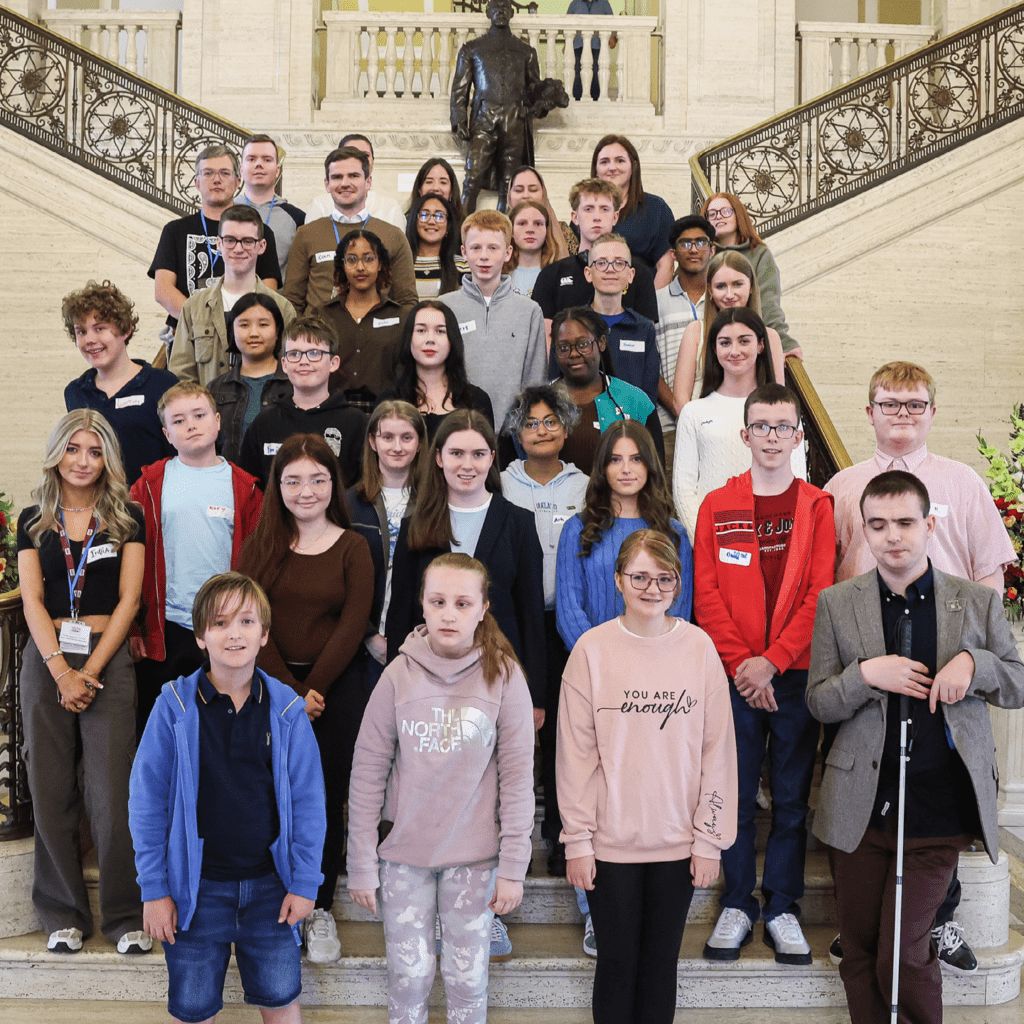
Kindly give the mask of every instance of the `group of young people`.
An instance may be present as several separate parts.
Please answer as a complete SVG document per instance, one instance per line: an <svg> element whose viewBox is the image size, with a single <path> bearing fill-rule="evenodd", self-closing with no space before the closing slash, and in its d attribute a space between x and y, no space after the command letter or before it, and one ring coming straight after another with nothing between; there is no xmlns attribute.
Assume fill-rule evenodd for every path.
<svg viewBox="0 0 1024 1024"><path fill-rule="evenodd" d="M994 854L994 797L982 704L1024 702L1024 674L999 602L1003 571L1017 556L978 475L927 452L935 385L921 366L890 362L870 380L868 414L879 444L875 459L837 474L824 491L806 482L800 399L783 384L783 356L798 351L780 310L778 272L738 198L722 193L679 221L642 189L636 151L617 135L595 149L591 176L571 190L572 226L559 226L536 170L514 174L512 218L482 210L458 225L456 174L442 159L423 165L410 207L403 261L367 221L331 219L334 294L300 312L255 276L267 241L256 206L225 206L216 229L225 273L184 301L166 372L126 353L137 322L131 302L107 281L66 296L63 321L91 368L65 391L69 411L49 437L33 505L18 518L19 565L29 631L20 688L36 828L34 901L53 952L75 953L94 930L77 849L83 799L99 854L101 930L126 955L164 943L172 1017L194 1023L215 1017L233 944L247 999L271 1022L299 1021L300 946L316 964L342 955L332 909L339 880L385 926L390 1020L423 1021L438 954L452 1021L485 1020L489 961L512 952L502 916L518 907L533 854L535 733L539 742L548 872L575 885L595 970L594 1021L671 1022L679 947L693 891L724 875L721 913L703 951L708 960L738 959L758 920L779 964L812 962L800 924L808 805L822 722L828 723L816 833L829 845L841 928L833 947L857 1024L887 1004L892 935L863 906L865 891L884 905L891 840L898 692L913 698L922 758L909 777L908 857L922 865L903 925L910 1020L935 1020L939 964L970 971L973 957L954 918L956 854L976 834ZM325 188L334 197L367 190L366 162L342 147L327 158ZM772 815L762 880L756 879L755 819L765 771ZM327 262L299 227L287 261ZM407 264L422 299L399 301L392 270ZM914 648L908 657L895 638L902 612L913 616ZM936 613L968 610L936 631Z"/></svg>

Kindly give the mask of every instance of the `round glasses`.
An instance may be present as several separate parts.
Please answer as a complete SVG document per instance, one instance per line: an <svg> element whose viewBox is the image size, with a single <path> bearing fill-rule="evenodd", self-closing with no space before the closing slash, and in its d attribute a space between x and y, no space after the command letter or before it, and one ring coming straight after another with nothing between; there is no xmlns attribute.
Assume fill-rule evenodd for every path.
<svg viewBox="0 0 1024 1024"><path fill-rule="evenodd" d="M581 355L586 356L590 354L595 343L594 339L588 338L573 343L559 342L554 345L555 352L558 356L567 357L575 350Z"/></svg>
<svg viewBox="0 0 1024 1024"><path fill-rule="evenodd" d="M378 256L372 252L360 255L352 253L345 255L344 260L346 266L355 267L361 263L367 267L376 265L378 262Z"/></svg>
<svg viewBox="0 0 1024 1024"><path fill-rule="evenodd" d="M727 207L714 210L708 210L706 216L709 221L721 220L725 220L734 215L734 211L732 207Z"/></svg>
<svg viewBox="0 0 1024 1024"><path fill-rule="evenodd" d="M524 423L522 428L524 432L535 433L539 431L541 424L549 432L556 431L561 425L560 419L553 415L549 415L542 419L533 418L527 419Z"/></svg>
<svg viewBox="0 0 1024 1024"><path fill-rule="evenodd" d="M631 265L625 258L607 259L602 257L590 261L590 266L602 272L612 268L617 272L622 272Z"/></svg>

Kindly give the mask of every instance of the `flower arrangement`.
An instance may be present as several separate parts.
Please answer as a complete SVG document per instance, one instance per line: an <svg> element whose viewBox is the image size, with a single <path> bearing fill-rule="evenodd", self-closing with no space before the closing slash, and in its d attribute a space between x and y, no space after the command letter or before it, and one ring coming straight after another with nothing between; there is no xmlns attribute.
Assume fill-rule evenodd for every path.
<svg viewBox="0 0 1024 1024"><path fill-rule="evenodd" d="M17 548L17 532L16 519L13 515L13 501L6 499L4 493L0 490L0 595L15 589L18 585Z"/></svg>
<svg viewBox="0 0 1024 1024"><path fill-rule="evenodd" d="M1011 412L1010 417L1011 422L1009 456L1005 456L1000 449L990 446L981 435L977 435L979 451L989 464L986 475L991 493L1006 525L1018 560L1006 570L1004 581L1004 606L1012 622L1024 619L1024 565L1021 557L1024 552L1024 488L1024 404L1017 404Z"/></svg>

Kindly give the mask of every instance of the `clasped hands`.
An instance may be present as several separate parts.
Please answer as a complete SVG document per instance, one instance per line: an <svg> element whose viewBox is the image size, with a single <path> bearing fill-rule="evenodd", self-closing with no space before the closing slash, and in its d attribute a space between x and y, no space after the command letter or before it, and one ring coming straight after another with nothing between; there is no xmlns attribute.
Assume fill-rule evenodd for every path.
<svg viewBox="0 0 1024 1024"><path fill-rule="evenodd" d="M752 708L773 712L779 710L775 700L772 680L778 671L775 665L763 656L755 656L745 660L737 667L734 677L734 683L738 692Z"/></svg>
<svg viewBox="0 0 1024 1024"><path fill-rule="evenodd" d="M946 704L955 704L965 697L973 679L975 664L972 655L966 651L961 651L936 673L934 679L928 676L927 665L896 654L864 660L860 665L861 675L865 682L873 688L929 701L929 710L934 713L939 702Z"/></svg>

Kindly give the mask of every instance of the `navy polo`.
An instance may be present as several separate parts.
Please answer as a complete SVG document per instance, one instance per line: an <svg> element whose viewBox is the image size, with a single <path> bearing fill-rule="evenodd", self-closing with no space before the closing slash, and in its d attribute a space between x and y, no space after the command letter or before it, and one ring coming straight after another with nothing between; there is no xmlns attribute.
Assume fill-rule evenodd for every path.
<svg viewBox="0 0 1024 1024"><path fill-rule="evenodd" d="M197 812L198 835L204 840L201 875L215 881L235 881L262 877L276 870L270 848L280 832L273 776L269 696L259 676L255 674L250 694L237 712L231 697L216 690L204 671L200 672L196 699L199 712L200 773Z"/></svg>

